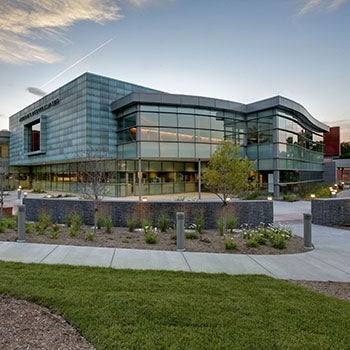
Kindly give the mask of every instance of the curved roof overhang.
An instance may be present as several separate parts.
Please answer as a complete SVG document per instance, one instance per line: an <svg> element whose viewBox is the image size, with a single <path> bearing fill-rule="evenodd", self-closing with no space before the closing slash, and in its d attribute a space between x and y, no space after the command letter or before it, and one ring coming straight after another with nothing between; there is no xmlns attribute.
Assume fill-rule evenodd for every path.
<svg viewBox="0 0 350 350"><path fill-rule="evenodd" d="M319 121L312 116L303 106L296 102L287 98L281 96L277 96L252 103L247 105L246 113L252 113L266 109L279 108L290 112L306 126L313 130L317 132L324 132L329 131L329 126Z"/></svg>
<svg viewBox="0 0 350 350"><path fill-rule="evenodd" d="M273 108L279 108L289 112L304 125L314 131L319 132L324 132L329 131L329 126L317 120L300 104L287 98L280 96L273 97L263 100L248 104L244 104L225 100L196 96L183 95L163 93L138 93L134 92L127 95L126 96L111 103L111 111L116 112L136 103L151 104L159 104L188 106L200 108L213 108L247 114Z"/></svg>

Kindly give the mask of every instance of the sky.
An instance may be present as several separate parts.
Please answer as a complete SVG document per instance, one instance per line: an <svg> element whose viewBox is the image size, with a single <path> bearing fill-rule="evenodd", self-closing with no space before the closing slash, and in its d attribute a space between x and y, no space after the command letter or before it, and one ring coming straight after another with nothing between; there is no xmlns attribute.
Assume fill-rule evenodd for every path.
<svg viewBox="0 0 350 350"><path fill-rule="evenodd" d="M172 93L204 96L248 103L279 95L289 98L303 105L313 117L330 126L341 126L341 141L350 141L350 0L4 0L0 1L0 129L8 129L8 120L10 116L85 72L90 72Z"/></svg>

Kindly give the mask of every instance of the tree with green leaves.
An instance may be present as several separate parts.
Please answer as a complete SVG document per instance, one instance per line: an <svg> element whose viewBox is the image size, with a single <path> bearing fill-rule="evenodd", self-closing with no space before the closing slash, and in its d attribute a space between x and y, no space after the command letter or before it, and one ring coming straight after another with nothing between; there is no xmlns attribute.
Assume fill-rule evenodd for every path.
<svg viewBox="0 0 350 350"><path fill-rule="evenodd" d="M341 145L341 154L340 158L345 159L349 159L350 157L350 142L342 142Z"/></svg>
<svg viewBox="0 0 350 350"><path fill-rule="evenodd" d="M223 203L224 217L223 216L224 226L224 233L226 232L227 220L227 204L230 199L241 195L253 187L253 185L249 178L254 166L254 162L240 156L240 147L235 145L229 141L223 141L218 147L209 160L207 167L203 170L202 179L203 184L212 192L218 196Z"/></svg>

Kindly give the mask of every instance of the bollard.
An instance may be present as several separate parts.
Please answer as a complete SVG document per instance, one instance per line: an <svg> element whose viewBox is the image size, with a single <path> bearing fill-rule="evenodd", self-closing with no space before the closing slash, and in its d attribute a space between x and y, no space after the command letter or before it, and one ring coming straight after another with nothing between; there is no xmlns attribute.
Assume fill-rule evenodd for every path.
<svg viewBox="0 0 350 350"><path fill-rule="evenodd" d="M184 213L182 212L177 212L176 215L176 224L177 242L177 251L184 251Z"/></svg>
<svg viewBox="0 0 350 350"><path fill-rule="evenodd" d="M21 243L25 242L25 205L18 205L18 238L17 242Z"/></svg>
<svg viewBox="0 0 350 350"><path fill-rule="evenodd" d="M313 249L314 247L312 243L312 228L311 223L312 215L308 213L305 213L303 214L304 218L304 247L308 249Z"/></svg>

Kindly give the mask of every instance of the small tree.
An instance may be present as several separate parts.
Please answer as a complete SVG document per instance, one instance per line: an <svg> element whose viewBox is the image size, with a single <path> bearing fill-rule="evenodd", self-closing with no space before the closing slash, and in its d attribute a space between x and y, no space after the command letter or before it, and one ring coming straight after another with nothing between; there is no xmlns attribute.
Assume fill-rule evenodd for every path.
<svg viewBox="0 0 350 350"><path fill-rule="evenodd" d="M350 142L342 142L340 146L341 146L341 154L340 158L345 159L349 159L350 157Z"/></svg>
<svg viewBox="0 0 350 350"><path fill-rule="evenodd" d="M109 180L110 174L105 168L105 158L101 152L102 151L97 151L89 150L85 158L85 162L77 165L77 173L78 187L81 193L93 201L94 211L94 233L97 227L98 209L98 204L108 192L106 186Z"/></svg>
<svg viewBox="0 0 350 350"><path fill-rule="evenodd" d="M252 183L248 180L253 167L254 163L246 158L241 158L239 154L240 150L239 146L235 146L232 142L224 141L218 147L209 160L207 167L203 170L202 179L203 183L209 190L217 195L223 203L224 214L223 223L223 232L226 233L227 221L227 202L233 197L241 195L252 187Z"/></svg>

